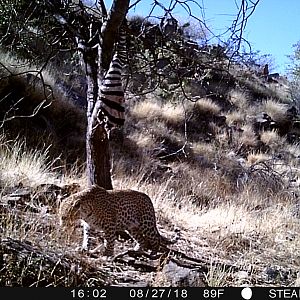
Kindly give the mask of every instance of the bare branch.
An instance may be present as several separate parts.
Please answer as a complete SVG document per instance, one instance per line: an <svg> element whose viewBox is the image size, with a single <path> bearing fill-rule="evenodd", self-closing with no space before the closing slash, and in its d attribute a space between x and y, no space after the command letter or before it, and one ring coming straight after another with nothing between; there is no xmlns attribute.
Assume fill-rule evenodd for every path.
<svg viewBox="0 0 300 300"><path fill-rule="evenodd" d="M15 110L17 107L17 105L25 98L20 98L17 102L13 104L10 108L5 114L3 120L1 120L0 124L0 128L2 128L6 122L10 121L14 119L21 118L28 118L36 116L40 110L48 107L52 104L50 103L44 106L45 102L46 104L46 99L44 100L35 107L33 111L30 115L16 115L9 117L8 116L10 112Z"/></svg>
<svg viewBox="0 0 300 300"><path fill-rule="evenodd" d="M129 6L128 10L129 10L136 6L136 5L142 1L144 0L136 0L133 4Z"/></svg>
<svg viewBox="0 0 300 300"><path fill-rule="evenodd" d="M242 0L241 4L240 6L236 17L232 24L232 25L229 29L231 32L230 40L232 41L233 45L235 45L235 49L233 55L237 53L240 50L242 42L246 42L249 46L249 44L243 37L243 33L248 21L250 17L254 12L260 0L253 1L249 0ZM249 5L249 1L250 3L252 5Z"/></svg>
<svg viewBox="0 0 300 300"><path fill-rule="evenodd" d="M129 4L129 0L114 0L111 8L108 14L107 20L103 24L101 28L102 45L101 46L102 49L100 57L101 62L103 69L108 69L108 67L112 57L112 52L116 37L118 36L118 32L119 28L124 20L128 10Z"/></svg>

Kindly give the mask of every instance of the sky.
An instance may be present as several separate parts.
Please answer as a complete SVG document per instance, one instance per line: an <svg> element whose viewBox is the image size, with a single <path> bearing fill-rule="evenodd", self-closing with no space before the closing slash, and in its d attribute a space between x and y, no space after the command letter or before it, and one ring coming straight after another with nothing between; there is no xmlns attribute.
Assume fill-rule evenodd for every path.
<svg viewBox="0 0 300 300"><path fill-rule="evenodd" d="M254 12L250 18L244 33L244 37L251 45L253 51L259 51L260 55L269 54L272 56L273 60L270 71L284 74L288 67L290 61L287 56L292 54L294 50L293 45L300 41L300 0L260 0ZM191 6L193 13L202 19L205 19L207 25L211 28L213 32L220 33L225 31L231 24L238 10L235 3L239 4L242 0L194 0L205 9L201 11L195 4ZM147 15L154 0L141 0L134 10L129 13L133 14ZM174 15L183 22L187 19L187 15L183 8L177 7L174 11ZM112 0L103 0L109 8ZM170 0L160 1L166 5ZM137 2L132 0L131 3Z"/></svg>

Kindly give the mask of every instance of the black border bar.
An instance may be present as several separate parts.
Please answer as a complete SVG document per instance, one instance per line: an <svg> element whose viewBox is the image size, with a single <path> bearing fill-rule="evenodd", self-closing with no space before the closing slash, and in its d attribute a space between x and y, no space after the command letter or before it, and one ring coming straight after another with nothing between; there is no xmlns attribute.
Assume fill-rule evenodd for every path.
<svg viewBox="0 0 300 300"><path fill-rule="evenodd" d="M120 299L124 300L153 299L170 299L174 300L178 299L185 300L219 299L230 300L248 300L253 299L257 300L278 299L300 299L300 288L294 287L285 288L275 287L263 288L255 287L235 288L231 287L217 288L186 288L164 287L150 288L110 287L92 287L60 288L62 287L36 288L0 287L0 299L23 299L28 297L31 300L51 297L52 300L64 299L65 300L98 300L107 299L111 300Z"/></svg>

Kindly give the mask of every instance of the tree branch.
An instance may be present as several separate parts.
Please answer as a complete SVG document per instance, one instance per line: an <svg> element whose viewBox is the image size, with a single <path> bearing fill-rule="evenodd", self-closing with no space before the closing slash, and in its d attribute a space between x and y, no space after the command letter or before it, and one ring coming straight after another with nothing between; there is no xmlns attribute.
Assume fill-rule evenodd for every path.
<svg viewBox="0 0 300 300"><path fill-rule="evenodd" d="M107 20L103 24L101 29L102 43L102 49L100 59L101 64L102 68L107 70L109 66L112 56L113 49L116 37L118 36L118 31L121 25L124 20L128 10L129 4L129 0L114 0L111 8L108 14Z"/></svg>

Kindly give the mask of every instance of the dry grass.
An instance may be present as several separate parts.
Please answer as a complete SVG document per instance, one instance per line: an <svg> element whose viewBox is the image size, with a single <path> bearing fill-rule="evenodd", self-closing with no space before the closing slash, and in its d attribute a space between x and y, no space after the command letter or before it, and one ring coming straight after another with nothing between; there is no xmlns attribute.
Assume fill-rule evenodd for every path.
<svg viewBox="0 0 300 300"><path fill-rule="evenodd" d="M273 130L269 131L262 131L260 135L260 137L261 141L272 149L278 149L283 146L286 142L286 139L280 136L276 130Z"/></svg>
<svg viewBox="0 0 300 300"><path fill-rule="evenodd" d="M48 158L48 149L40 150L27 150L25 142L15 141L6 141L4 136L1 136L0 145L0 178L1 186L12 187L21 184L25 186L34 186L44 182L51 183L55 180L56 175L50 171L50 164L47 162Z"/></svg>
<svg viewBox="0 0 300 300"><path fill-rule="evenodd" d="M240 110L241 110L245 111L249 105L249 96L245 91L234 89L229 94L229 99L232 104Z"/></svg>
<svg viewBox="0 0 300 300"><path fill-rule="evenodd" d="M300 145L298 144L287 144L286 143L285 148L292 156L296 158L300 157Z"/></svg>
<svg viewBox="0 0 300 300"><path fill-rule="evenodd" d="M234 125L237 126L241 127L246 121L246 117L244 113L239 111L233 111L226 114L226 123L230 126Z"/></svg>
<svg viewBox="0 0 300 300"><path fill-rule="evenodd" d="M210 99L208 98L202 98L196 101L194 108L194 111L196 114L205 115L205 114L210 115L218 115L221 111L222 108L217 104Z"/></svg>
<svg viewBox="0 0 300 300"><path fill-rule="evenodd" d="M281 78L280 80L280 84L271 85L269 88L272 90L273 95L276 95L276 97L279 101L283 103L290 104L292 103L291 90L288 82L287 81L287 80Z"/></svg>
<svg viewBox="0 0 300 300"><path fill-rule="evenodd" d="M154 138L154 136L146 135L143 133L139 132L135 132L130 135L130 139L135 142L138 147L141 148L146 149L148 148L153 149L156 145L156 141ZM164 129L162 129L162 132L164 132Z"/></svg>
<svg viewBox="0 0 300 300"><path fill-rule="evenodd" d="M220 287L224 287L228 286L228 282L230 282L231 281L234 274L234 272L225 270L225 268L221 266L217 266L213 264L213 260L211 260L211 264L209 270L205 275L205 279L206 283L209 287L216 287L216 286Z"/></svg>
<svg viewBox="0 0 300 300"><path fill-rule="evenodd" d="M272 99L268 99L270 100L265 101L262 106L262 111L264 111L276 122L281 123L286 121L287 117L286 118L287 105L279 102Z"/></svg>
<svg viewBox="0 0 300 300"><path fill-rule="evenodd" d="M257 144L257 137L254 131L252 126L248 124L247 124L243 126L242 129L243 130L239 140L240 145L248 146L252 147L255 147Z"/></svg>
<svg viewBox="0 0 300 300"><path fill-rule="evenodd" d="M132 115L141 119L148 119L152 120L157 118L160 117L161 107L157 101L144 101L142 102L138 102L131 110Z"/></svg>
<svg viewBox="0 0 300 300"><path fill-rule="evenodd" d="M287 95L283 91L283 89L277 88L273 85L266 85L268 84L262 82L260 78L255 77L252 73L251 75L247 77L243 76L238 76L237 78L240 83L240 87L241 85L243 89L250 91L255 97L256 98L264 99L269 98L278 99L278 101L285 101L288 99L284 97Z"/></svg>
<svg viewBox="0 0 300 300"><path fill-rule="evenodd" d="M175 164L171 165L174 175L158 182L146 183L142 179L146 169L142 168L129 176L125 174L116 174L114 181L115 188L131 188L147 193L153 201L158 219L159 230L166 236L166 230L172 231L175 226L181 230L181 238L174 246L179 250L195 257L203 256L208 259L208 272L205 276L204 282L198 279L191 284L201 286L205 283L211 286L224 286L241 284L238 271L225 269L221 265L217 266L213 263L217 260L231 262L240 266L240 270L246 270L250 264L253 270L248 279L253 285L258 277L263 276L263 268L269 265L279 265L285 268L294 268L292 261L299 255L300 238L298 234L299 224L295 211L295 200L291 194L282 192L267 198L264 194L252 187L253 182L246 183L240 192L236 193L233 187L235 183L223 174L213 169L200 170L196 165L192 168L190 164ZM71 255L75 255L74 248L80 243L79 238L72 242L64 236L57 224L55 215L46 213L42 209L41 213L21 214L12 209L4 218L2 214L1 224L6 236L29 240L33 243L60 253L67 251ZM168 286L172 284L166 270L162 269L151 279L144 277L154 286ZM35 165L40 166L35 172L41 180L50 173L43 167L44 163L43 155L33 155L31 159L35 157ZM13 165L15 160L14 156L7 156L7 165ZM33 168L30 164L23 163L23 168ZM11 179L11 184L17 177Z"/></svg>
<svg viewBox="0 0 300 300"><path fill-rule="evenodd" d="M215 258L229 260L241 265L241 270L247 269L249 265L261 265L248 279L252 281L251 276L263 275L262 269L268 265L279 264L287 269L293 266L291 256L295 258L299 253L298 249L300 238L297 233L299 223L294 213L295 199L287 193L275 194L270 198L266 199L264 195L250 186L245 186L242 193L234 194L222 201L216 199L217 195L210 194L215 204L202 209L189 201L185 197L176 195L169 187L173 185L170 179L166 184L151 186L141 184L138 188L148 193L154 202L158 216L159 223L163 224L166 218L174 226L180 227L184 239L177 244L181 251L187 251L197 256L199 251L204 251L206 257L210 257L214 262ZM235 271L228 272L211 264L207 278L207 283L213 286L223 286L235 284L228 279L235 275ZM219 190L220 186L213 186L207 174L198 184L202 190ZM156 284L167 284L165 274L161 273L155 280ZM187 193L189 188L195 187L194 183L190 183L190 177L185 188ZM275 264L273 253L278 253ZM286 254L289 260L282 262ZM131 184L127 182L123 187ZM227 190L226 195L231 195ZM181 194L185 193L181 189Z"/></svg>
<svg viewBox="0 0 300 300"><path fill-rule="evenodd" d="M179 124L184 121L185 117L185 111L183 105L179 104L164 103L160 103L156 100L151 98L143 102L139 102L133 107L131 112L133 116L142 119L147 119L147 121L162 120L168 124Z"/></svg>
<svg viewBox="0 0 300 300"><path fill-rule="evenodd" d="M197 257L203 255L213 261L218 260L233 261L240 266L240 272L233 270L229 271L211 264L206 275L206 284L217 286L237 286L246 282L255 286L256 279L265 276L263 269L269 265L275 265L272 256L277 249L280 254L275 263L287 268L292 267L291 263L282 264L280 260L286 255L290 256L295 247L292 243L283 247L279 242L286 233L294 238L295 234L295 198L283 189L280 181L270 173L271 169L254 168L244 180L242 185L238 184L238 176L234 177L226 172L232 168L229 164L226 168L224 157L220 156L214 144L208 143L195 142L191 145L193 152L202 162L196 167L184 163L170 165L173 171L171 177L150 184L142 180L145 169L142 167L130 177L121 175L115 177L116 187L122 188L131 187L148 193L154 201L160 227L168 228L179 227L182 233L182 239L176 245L181 251L192 254ZM240 143L252 146L256 145L257 139L251 126L245 126ZM253 153L248 156L246 166L250 167L260 163L268 162L271 156L261 153ZM167 275L166 270L159 270L152 282L156 286L169 286L172 282ZM268 139L270 146L276 139L271 132ZM249 266L253 267L251 273L247 272ZM266 143L268 133L263 138ZM197 282L198 286L202 286L203 282ZM284 213L281 209L286 205ZM298 148L293 148L296 154ZM280 219L275 217L280 214ZM284 247L289 247L285 252ZM221 166L222 172L218 171Z"/></svg>
<svg viewBox="0 0 300 300"><path fill-rule="evenodd" d="M191 147L195 155L199 156L205 159L215 158L216 149L215 145L211 143L205 143L200 141L198 142L193 142L191 145Z"/></svg>
<svg viewBox="0 0 300 300"><path fill-rule="evenodd" d="M257 153L250 153L247 157L247 163L251 166L257 163L268 161L272 158L271 156L264 153L259 152Z"/></svg>
<svg viewBox="0 0 300 300"><path fill-rule="evenodd" d="M164 120L166 120L167 123L175 125L183 122L185 118L185 109L183 105L184 104L180 104L174 105L170 103L166 103L168 104L163 105L161 113Z"/></svg>
<svg viewBox="0 0 300 300"><path fill-rule="evenodd" d="M226 135L222 143L221 127L210 124L216 134L216 138L205 142L199 132L203 129L193 128L195 132L191 141L189 134L184 154L172 160L159 159L158 151L173 151L180 148L186 140L183 131L178 129L184 122L185 113L208 117L220 115L221 107L208 98L202 98L194 104L188 103L183 107L181 103L172 104L151 98L135 102L130 112L132 119L127 122L122 146L112 148L113 187L120 189L135 189L148 194L153 201L157 217L159 230L164 236L171 237L175 227L180 231L180 239L171 247L192 257L205 260L206 274L193 270L202 276L186 283L191 286L238 286L245 284L256 286L262 285L291 286L297 282L297 263L300 253L299 217L300 213L297 196L300 179L298 157L300 153L299 145L290 145L274 131L261 131L261 141L273 150L272 154L252 150L258 143L258 139L246 116L253 112L264 111L277 121L284 120L286 106L272 99L267 100L263 104L250 107L250 96L245 92L231 91L230 98L237 109L226 115L228 125L240 125L243 132L234 132L233 144L226 144ZM52 168L54 161L48 157L49 148L29 150L24 143L16 141L7 142L3 137L0 143L0 178L2 189L0 196L0 237L28 241L45 252L45 257L51 252L58 263L65 254L73 262L78 273L83 272L80 263L84 263L98 272L105 271L107 278L116 278L115 283L126 281L131 275L149 286L176 286L180 284L170 277L170 265L167 261L152 274L131 268L126 264L106 262L98 252L92 257L85 253L79 253L76 249L81 239L81 230L77 230L73 236L68 236L59 226L56 213L57 198L50 206L50 198L44 203L39 202L34 194L23 208L9 206L5 188L21 185L33 187L43 183L54 183L59 184L79 182L83 188L86 177L76 167L72 174L63 174ZM268 278L265 268L280 269L281 274L287 273L286 277ZM84 273L86 277L83 285L101 284L97 276ZM132 242L117 242L116 252L121 252L131 247ZM255 91L270 95L260 83ZM236 152L243 146L251 148L241 155ZM103 243L100 233L92 242ZM278 152L283 157L279 160L272 156ZM31 284L38 286L44 284L38 280ZM23 277L19 285L27 285ZM294 178L294 186L289 182ZM20 274L25 274L25 266ZM243 111L249 104L249 110Z"/></svg>

